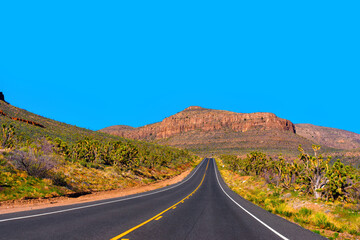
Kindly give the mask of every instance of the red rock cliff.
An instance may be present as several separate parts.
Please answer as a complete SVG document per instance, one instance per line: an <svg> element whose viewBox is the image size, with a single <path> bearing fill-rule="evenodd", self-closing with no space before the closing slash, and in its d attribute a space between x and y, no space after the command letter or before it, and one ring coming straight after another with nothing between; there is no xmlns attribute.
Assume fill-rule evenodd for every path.
<svg viewBox="0 0 360 240"><path fill-rule="evenodd" d="M137 128L129 129L116 129L115 126L103 129L100 131L128 138L139 139L146 139L146 140L167 138L179 134L195 130L210 131L224 129L228 129L237 132L244 132L252 130L258 130L262 131L271 130L287 131L295 133L295 127L293 123L287 120L279 118L274 114L270 113L252 113L248 114L231 112L227 111L206 109L197 106L193 106L165 119L161 122Z"/></svg>

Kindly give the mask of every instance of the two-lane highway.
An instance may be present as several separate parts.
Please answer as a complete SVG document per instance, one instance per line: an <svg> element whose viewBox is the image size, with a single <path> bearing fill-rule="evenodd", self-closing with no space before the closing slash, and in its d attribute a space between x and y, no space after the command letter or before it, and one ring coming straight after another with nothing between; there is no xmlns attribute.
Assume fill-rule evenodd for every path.
<svg viewBox="0 0 360 240"><path fill-rule="evenodd" d="M298 226L266 211L245 200L230 190L223 181L217 169L214 159L207 158L186 178L180 183L160 189L145 193L125 197L69 206L52 208L18 213L0 215L0 239L134 239L283 239L325 239L320 236Z"/></svg>

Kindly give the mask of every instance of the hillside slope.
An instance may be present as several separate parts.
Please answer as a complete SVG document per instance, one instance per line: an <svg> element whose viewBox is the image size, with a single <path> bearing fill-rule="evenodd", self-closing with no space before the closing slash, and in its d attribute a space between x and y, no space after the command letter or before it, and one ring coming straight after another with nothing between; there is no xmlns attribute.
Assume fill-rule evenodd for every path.
<svg viewBox="0 0 360 240"><path fill-rule="evenodd" d="M296 124L296 130L297 134L315 142L319 143L321 145L339 149L351 150L356 149L360 149L360 134L338 129L326 127L317 126L310 124Z"/></svg>
<svg viewBox="0 0 360 240"><path fill-rule="evenodd" d="M61 195L77 195L97 191L124 188L132 186L145 185L149 183L170 178L192 167L192 163L198 158L186 151L141 141L127 139L81 128L46 118L16 107L0 100L0 124L1 128L0 141L0 202L6 200L41 198L49 198Z"/></svg>
<svg viewBox="0 0 360 240"><path fill-rule="evenodd" d="M120 138L112 136L98 132L82 128L43 117L20 108L13 106L5 102L0 100L0 124L9 124L14 125L16 129L18 134L25 138L32 139L37 139L41 137L61 138L62 140L70 142L74 142L86 136L98 139L107 139L107 140Z"/></svg>

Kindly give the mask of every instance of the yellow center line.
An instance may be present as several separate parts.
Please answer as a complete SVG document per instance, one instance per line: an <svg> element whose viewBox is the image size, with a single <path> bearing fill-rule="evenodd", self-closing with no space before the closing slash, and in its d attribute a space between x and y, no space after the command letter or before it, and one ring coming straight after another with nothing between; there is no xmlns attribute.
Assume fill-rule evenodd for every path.
<svg viewBox="0 0 360 240"><path fill-rule="evenodd" d="M206 174L209 164L210 160L208 160L208 161L205 172L202 179L200 183L194 191L184 198L175 204L163 211L151 218L136 226L128 230L113 238L110 240L117 240L135 230L141 227L146 224L155 219L156 220L161 219L157 217L160 217L164 213L172 209L176 208L177 205L184 202L184 200L196 192L202 184L205 178Z"/></svg>

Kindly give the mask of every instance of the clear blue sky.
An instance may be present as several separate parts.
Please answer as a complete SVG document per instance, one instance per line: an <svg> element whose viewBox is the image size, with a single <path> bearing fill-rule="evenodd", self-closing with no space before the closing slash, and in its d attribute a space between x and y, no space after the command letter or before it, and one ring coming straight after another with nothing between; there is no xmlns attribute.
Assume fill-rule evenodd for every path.
<svg viewBox="0 0 360 240"><path fill-rule="evenodd" d="M159 121L191 105L241 112L272 112L295 123L305 123L338 128L360 133L360 72L359 1L288 1L1 1L0 9L0 89L11 104L50 118L95 130L112 125L123 124L136 127Z"/></svg>

